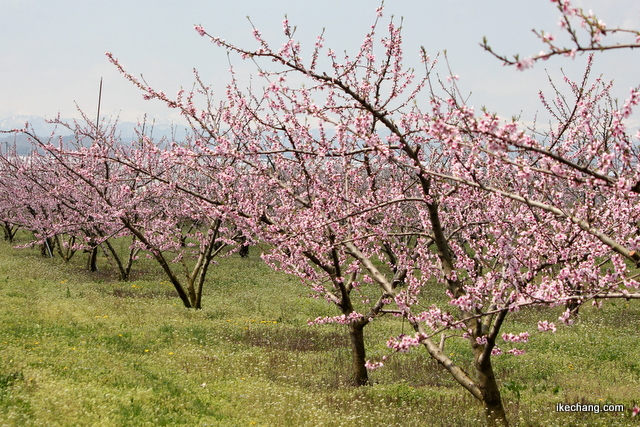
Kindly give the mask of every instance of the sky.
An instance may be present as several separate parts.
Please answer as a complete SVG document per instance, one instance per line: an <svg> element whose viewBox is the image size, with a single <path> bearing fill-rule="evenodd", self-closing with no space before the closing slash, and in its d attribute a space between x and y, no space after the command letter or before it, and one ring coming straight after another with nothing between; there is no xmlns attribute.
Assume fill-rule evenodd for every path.
<svg viewBox="0 0 640 427"><path fill-rule="evenodd" d="M112 52L130 73L143 76L150 85L169 94L193 87L193 68L198 69L203 80L222 96L229 79L229 60L240 75L246 76L257 71L252 63L228 54L194 32L194 24L202 25L209 33L246 48L257 48L248 18L276 48L283 43L282 20L286 14L306 52L311 50L316 36L325 28L326 48L355 54L374 19L378 0L325 0L321 1L281 0L174 0L0 0L0 119L15 115L78 117L78 107L91 117L96 115L99 83L103 78L102 116L135 122L145 115L161 123L180 122L179 114L156 101L144 101L140 91L122 77L104 55L106 51ZM538 53L544 47L530 31L536 27L560 36L558 12L549 0L488 0L482 1L456 0L385 0L384 25L392 16L396 23L402 22L406 65L419 68L419 49L423 45L431 56L446 50L453 73L459 76L460 89L470 96L468 103L478 108L484 106L504 117L519 115L529 122L541 108L537 90L549 90L547 74L558 80L564 74L580 80L587 56L577 56L575 60L556 57L523 72L504 66L478 46L485 35L496 52L526 56ZM640 86L640 50L597 53L593 73L615 81L614 96L625 98L631 87ZM611 27L640 28L640 4L635 0L585 0L573 3L594 12Z"/></svg>

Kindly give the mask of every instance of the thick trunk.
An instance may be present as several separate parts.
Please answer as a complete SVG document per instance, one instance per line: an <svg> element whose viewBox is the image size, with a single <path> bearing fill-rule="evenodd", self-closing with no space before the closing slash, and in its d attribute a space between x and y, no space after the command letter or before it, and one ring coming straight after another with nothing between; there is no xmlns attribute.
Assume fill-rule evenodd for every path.
<svg viewBox="0 0 640 427"><path fill-rule="evenodd" d="M249 255L249 246L245 244L244 244L240 247L239 251L239 255L244 258L248 257Z"/></svg>
<svg viewBox="0 0 640 427"><path fill-rule="evenodd" d="M488 426L507 426L509 425L501 399L500 392L492 372L490 374L478 373L478 384L482 391L484 400L483 403Z"/></svg>
<svg viewBox="0 0 640 427"><path fill-rule="evenodd" d="M348 326L352 354L353 384L360 386L368 384L368 374L366 366L366 353L365 349L363 329L369 322L368 317L364 317L357 320L351 321ZM323 262L311 252L304 253L312 262L321 268L331 276L336 291L340 301L337 305L345 316L349 316L355 311L350 299L351 283L345 283L341 278L341 271L339 259L335 247L331 252L332 266ZM352 242L347 242L344 245L355 257L369 263L367 268L372 272L377 270ZM376 312L380 310L381 304L376 310Z"/></svg>
<svg viewBox="0 0 640 427"><path fill-rule="evenodd" d="M494 374L490 357L482 357L484 346L478 345L474 350L474 356L477 379L477 383L482 395L482 399L488 426L508 426L508 422L501 399L500 391Z"/></svg>
<svg viewBox="0 0 640 427"><path fill-rule="evenodd" d="M88 250L87 269L89 271L94 272L98 271L97 264L98 247L96 246Z"/></svg>
<svg viewBox="0 0 640 427"><path fill-rule="evenodd" d="M475 381L463 370L454 364L452 360L443 352L442 348L431 340L431 338L426 338L422 342L431 356L450 372L454 379L483 404L488 425L492 427L497 426L508 426L508 422L506 416L501 400L500 392L494 375L490 358L486 355L491 354L489 349L485 355L485 346L477 344L472 345L477 379ZM411 322L417 333L425 334L423 327L417 322Z"/></svg>
<svg viewBox="0 0 640 427"><path fill-rule="evenodd" d="M249 256L249 247L247 243L247 238L243 235L239 235L241 236L236 239L241 246L238 253L241 257L245 258Z"/></svg>
<svg viewBox="0 0 640 427"><path fill-rule="evenodd" d="M368 373L365 365L366 361L366 354L365 349L363 329L367 322L359 321L354 321L349 324L349 332L352 355L352 361L354 373L354 383L359 386L368 384Z"/></svg>

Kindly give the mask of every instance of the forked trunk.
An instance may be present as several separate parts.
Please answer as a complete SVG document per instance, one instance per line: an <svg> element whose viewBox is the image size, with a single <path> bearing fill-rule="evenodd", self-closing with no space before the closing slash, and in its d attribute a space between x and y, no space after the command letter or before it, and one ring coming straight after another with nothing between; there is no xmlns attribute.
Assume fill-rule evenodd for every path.
<svg viewBox="0 0 640 427"><path fill-rule="evenodd" d="M54 244L58 253L65 262L69 262L71 258L72 258L76 251L73 247L76 239L73 235L67 237L65 242L63 236L59 235L55 235L54 238L55 244Z"/></svg>
<svg viewBox="0 0 640 427"><path fill-rule="evenodd" d="M160 251L152 249L150 251L167 275L177 292L185 307L188 308L192 308L192 305L188 295L185 291L182 285L176 276L165 258ZM135 227L126 219L122 219L123 225L132 232L133 235L148 248L152 248L152 246L141 231Z"/></svg>
<svg viewBox="0 0 640 427"><path fill-rule="evenodd" d="M4 239L10 243L13 243L14 238L16 233L18 229L19 228L6 221L3 221Z"/></svg>
<svg viewBox="0 0 640 427"><path fill-rule="evenodd" d="M119 276L119 280L123 281L127 281L129 279L132 266L134 258L140 250L139 248L131 247L129 248L127 261L126 265L124 265L120 256L108 239L103 242L108 251L105 251L105 255L106 255L109 261L117 267Z"/></svg>

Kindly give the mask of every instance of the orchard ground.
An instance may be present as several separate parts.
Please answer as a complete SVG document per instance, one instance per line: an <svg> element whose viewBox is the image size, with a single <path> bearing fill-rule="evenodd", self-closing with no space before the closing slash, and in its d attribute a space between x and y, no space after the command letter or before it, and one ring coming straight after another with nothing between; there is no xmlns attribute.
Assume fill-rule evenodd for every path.
<svg viewBox="0 0 640 427"><path fill-rule="evenodd" d="M261 261L258 248L252 248L249 259L234 255L221 259L211 270L204 293L203 310L185 309L155 263L140 257L131 282L117 282L102 258L99 273L83 272L84 254L77 254L67 265L58 258L42 258L37 249L16 249L5 242L0 242L0 425L7 426L130 426L153 425L225 426L476 426L485 423L482 407L421 349L392 356L384 368L371 372L371 386L355 387L349 384L350 358L346 326L334 325L307 326L307 319L336 315L335 306L307 297L308 289L296 279L274 272ZM640 307L637 302L611 301L599 310L584 306L573 327L559 327L556 333L533 334L528 344L519 345L527 354L495 356L495 365L510 423L520 426L594 426L639 425L640 417L631 418L631 409L640 400L640 349L637 328L640 323ZM375 360L389 353L383 342L409 328L401 320L388 316L367 327L368 356ZM540 318L557 319L562 308L516 312L505 333L530 330ZM559 403L560 404L624 405L625 412L556 412ZM446 350L456 362L472 360L467 342L454 338L446 340ZM18 233L23 244L28 236Z"/></svg>

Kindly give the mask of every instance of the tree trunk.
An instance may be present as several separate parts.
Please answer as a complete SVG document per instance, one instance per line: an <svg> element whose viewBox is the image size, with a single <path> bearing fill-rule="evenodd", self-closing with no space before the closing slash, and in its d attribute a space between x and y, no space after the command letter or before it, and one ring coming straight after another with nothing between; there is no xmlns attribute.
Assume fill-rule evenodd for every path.
<svg viewBox="0 0 640 427"><path fill-rule="evenodd" d="M119 254L113 246L108 239L102 243L107 247L108 251L103 251L112 264L112 266L114 262L118 270L119 278L120 281L128 281L133 261L133 257L137 254L138 249L134 248L129 249L128 259L127 266L123 265L122 261ZM110 257L114 260L112 262Z"/></svg>
<svg viewBox="0 0 640 427"><path fill-rule="evenodd" d="M579 313L580 303L575 301L570 301L565 304L565 308L570 311L571 317L573 318L577 318Z"/></svg>
<svg viewBox="0 0 640 427"><path fill-rule="evenodd" d="M6 221L3 221L4 239L10 243L13 243L14 238L16 233L18 229L19 228Z"/></svg>
<svg viewBox="0 0 640 427"><path fill-rule="evenodd" d="M365 365L366 357L363 329L368 322L360 320L349 322L349 332L352 355L352 361L354 373L354 383L359 386L368 384L368 373Z"/></svg>
<svg viewBox="0 0 640 427"><path fill-rule="evenodd" d="M73 248L75 241L75 236L69 236L65 239L67 240L64 244L63 241L64 237L60 235L54 235L54 245L57 251L60 256L65 262L69 262L76 252Z"/></svg>
<svg viewBox="0 0 640 427"><path fill-rule="evenodd" d="M127 259L127 263L123 270L121 272L120 277L122 281L128 281L131 273L133 262L135 258L140 251L140 249L136 248L131 248L129 251Z"/></svg>
<svg viewBox="0 0 640 427"><path fill-rule="evenodd" d="M40 246L40 251L42 256L44 257L48 257L52 258L53 256L53 252L54 248L55 240L51 238L46 238Z"/></svg>
<svg viewBox="0 0 640 427"><path fill-rule="evenodd" d="M182 285L176 276L161 252L153 248L142 232L131 224L128 220L120 219L125 227L141 242L149 249L151 253L164 270L177 292L185 307L188 308L193 308L190 300Z"/></svg>
<svg viewBox="0 0 640 427"><path fill-rule="evenodd" d="M89 271L94 272L98 271L97 264L98 247L96 246L95 246L88 250L87 269Z"/></svg>
<svg viewBox="0 0 640 427"><path fill-rule="evenodd" d="M474 354L474 359L477 377L477 384L482 394L482 400L488 426L508 426L508 422L501 399L500 391L494 374L490 357L482 357L484 346L478 345L473 348Z"/></svg>
<svg viewBox="0 0 640 427"><path fill-rule="evenodd" d="M201 266L201 270L198 277L198 281L195 296L194 308L201 309L201 305L203 288L207 272L213 257L212 254L213 244L210 244L207 249L207 253L205 255L205 263Z"/></svg>
<svg viewBox="0 0 640 427"><path fill-rule="evenodd" d="M485 345L476 344L475 337L481 335L482 326L477 319L472 318L473 314L461 310L461 317L471 319L466 322L467 327L476 331L471 340L477 377L476 384L479 390L487 421L488 426L507 426L508 423L501 399L499 388L496 381L491 362L490 354L491 348L487 348L485 353ZM451 273L457 271L452 256L453 252L450 247L439 217L439 206L437 202L427 203L434 236L434 241L437 247L442 267L442 271L447 278L448 289L455 298L466 294L462 284L457 278L453 279L448 278ZM420 175L424 193L428 196L430 183L429 179ZM492 341L497 334L506 312L504 312L494 326Z"/></svg>

